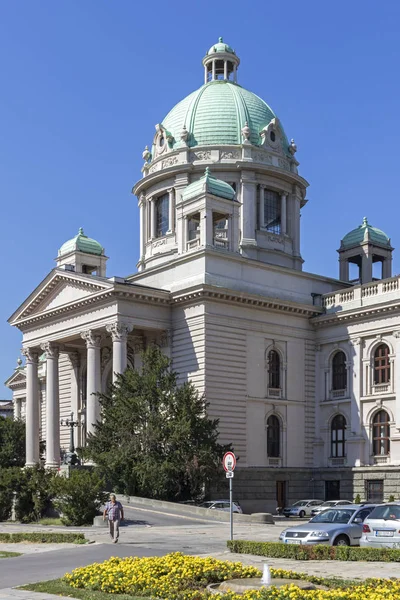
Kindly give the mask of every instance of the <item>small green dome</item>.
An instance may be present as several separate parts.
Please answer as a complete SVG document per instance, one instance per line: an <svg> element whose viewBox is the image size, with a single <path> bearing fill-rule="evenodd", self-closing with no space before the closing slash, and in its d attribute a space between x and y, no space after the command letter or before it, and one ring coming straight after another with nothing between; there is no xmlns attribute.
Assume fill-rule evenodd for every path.
<svg viewBox="0 0 400 600"><path fill-rule="evenodd" d="M206 192L219 197L233 200L235 196L235 191L228 183L212 176L208 167L207 167L203 176L198 180L192 183L186 187L182 194L182 200L185 201L193 198L201 194Z"/></svg>
<svg viewBox="0 0 400 600"><path fill-rule="evenodd" d="M207 53L207 55L211 55L215 53L222 52L230 53L235 55L235 51L227 44L223 42L223 38L221 37L220 37L217 44L215 44L211 47Z"/></svg>
<svg viewBox="0 0 400 600"><path fill-rule="evenodd" d="M193 92L177 104L168 114L162 122L164 129L171 133L174 139L173 148L181 147L181 133L184 128L189 132L187 143L190 148L200 145L242 145L242 135L241 131L247 121L251 132L250 142L255 145L261 145L262 141L260 133L276 116L272 110L261 98L232 81L224 80L216 80L207 83L197 90ZM286 154L288 153L288 141L282 129L283 149Z"/></svg>
<svg viewBox="0 0 400 600"><path fill-rule="evenodd" d="M365 241L369 241L382 246L391 247L390 238L381 230L370 225L366 217L364 217L362 224L355 229L351 231L342 239L341 246L343 248L349 248L360 244Z"/></svg>
<svg viewBox="0 0 400 600"><path fill-rule="evenodd" d="M80 228L77 235L73 238L64 243L61 247L58 252L58 257L71 252L78 251L99 256L104 254L104 248L97 241L86 236L82 228Z"/></svg>

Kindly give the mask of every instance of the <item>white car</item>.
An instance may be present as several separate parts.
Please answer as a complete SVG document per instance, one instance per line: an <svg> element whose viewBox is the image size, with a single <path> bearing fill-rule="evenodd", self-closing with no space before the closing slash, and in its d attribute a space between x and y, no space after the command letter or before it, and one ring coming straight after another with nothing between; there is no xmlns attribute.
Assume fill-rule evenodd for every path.
<svg viewBox="0 0 400 600"><path fill-rule="evenodd" d="M342 506L352 504L352 502L348 500L328 500L330 501L325 501L323 504L319 505L312 509L311 514L312 517L318 514L322 511L336 506L338 505Z"/></svg>
<svg viewBox="0 0 400 600"><path fill-rule="evenodd" d="M221 500L216 500L203 502L199 507L211 509L216 510L221 510L226 512L230 512L230 501L225 499ZM233 501L232 506L232 512L242 514L243 512L238 502Z"/></svg>
<svg viewBox="0 0 400 600"><path fill-rule="evenodd" d="M288 507L285 507L282 512L283 515L288 518L292 516L298 517L302 518L306 516L311 516L311 511L317 506L323 504L324 500L312 499L308 499L306 500L301 500Z"/></svg>
<svg viewBox="0 0 400 600"><path fill-rule="evenodd" d="M362 536L360 542L360 546L364 547L391 548L400 548L400 503L389 503L376 506L364 522Z"/></svg>

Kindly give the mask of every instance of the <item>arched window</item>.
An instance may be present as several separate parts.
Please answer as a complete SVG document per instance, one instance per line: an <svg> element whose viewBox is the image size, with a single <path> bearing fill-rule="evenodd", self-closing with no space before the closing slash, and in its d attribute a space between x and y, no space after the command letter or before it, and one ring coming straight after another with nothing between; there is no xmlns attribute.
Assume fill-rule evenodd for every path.
<svg viewBox="0 0 400 600"><path fill-rule="evenodd" d="M167 193L159 197L156 202L156 233L157 237L161 237L167 234L169 224L168 222L169 214L168 216L169 208L169 194Z"/></svg>
<svg viewBox="0 0 400 600"><path fill-rule="evenodd" d="M336 415L332 421L331 426L331 457L336 458L346 457L345 451L346 451L345 443L346 444L345 432L346 428L346 418L342 415Z"/></svg>
<svg viewBox="0 0 400 600"><path fill-rule="evenodd" d="M332 363L332 390L345 390L347 387L347 377L346 360L346 356L343 351L339 351L333 356Z"/></svg>
<svg viewBox="0 0 400 600"><path fill-rule="evenodd" d="M267 421L267 453L268 457L280 457L280 422L277 416L271 415Z"/></svg>
<svg viewBox="0 0 400 600"><path fill-rule="evenodd" d="M270 350L268 354L268 387L274 389L280 389L281 385L280 378L280 357L279 353L275 350Z"/></svg>
<svg viewBox="0 0 400 600"><path fill-rule="evenodd" d="M390 434L389 415L385 410L381 410L376 413L373 419L373 452L375 456L384 455L388 455L390 451Z"/></svg>
<svg viewBox="0 0 400 600"><path fill-rule="evenodd" d="M376 349L374 355L374 381L375 385L389 383L390 379L390 368L389 351L389 347L385 344L380 344Z"/></svg>

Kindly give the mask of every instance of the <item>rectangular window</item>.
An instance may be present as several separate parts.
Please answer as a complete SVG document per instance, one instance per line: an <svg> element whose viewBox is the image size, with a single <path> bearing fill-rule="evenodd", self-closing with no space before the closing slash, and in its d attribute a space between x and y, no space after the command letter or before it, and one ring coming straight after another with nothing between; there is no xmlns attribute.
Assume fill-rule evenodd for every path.
<svg viewBox="0 0 400 600"><path fill-rule="evenodd" d="M264 192L264 226L266 230L277 234L281 234L281 198L279 193L277 192L265 189Z"/></svg>
<svg viewBox="0 0 400 600"><path fill-rule="evenodd" d="M383 503L383 496L384 484L383 480L368 480L365 482L366 490L366 501L374 503Z"/></svg>
<svg viewBox="0 0 400 600"><path fill-rule="evenodd" d="M167 193L159 197L156 202L156 233L157 237L161 237L167 234L169 223L168 224L169 214L169 194Z"/></svg>

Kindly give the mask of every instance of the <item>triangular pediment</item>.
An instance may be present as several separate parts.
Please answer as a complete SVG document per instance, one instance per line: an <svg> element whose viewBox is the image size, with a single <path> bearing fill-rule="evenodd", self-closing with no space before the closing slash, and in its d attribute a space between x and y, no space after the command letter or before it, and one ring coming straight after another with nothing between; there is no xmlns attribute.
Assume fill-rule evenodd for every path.
<svg viewBox="0 0 400 600"><path fill-rule="evenodd" d="M74 273L66 273L59 270L55 270L50 273L36 289L10 318L9 321L12 325L23 319L29 318L41 313L51 312L56 309L70 305L108 290L113 284L109 282L96 280L92 277Z"/></svg>
<svg viewBox="0 0 400 600"><path fill-rule="evenodd" d="M6 386L10 388L17 387L17 386L22 384L26 384L26 377L25 370L23 369L17 369L7 380L5 383Z"/></svg>

